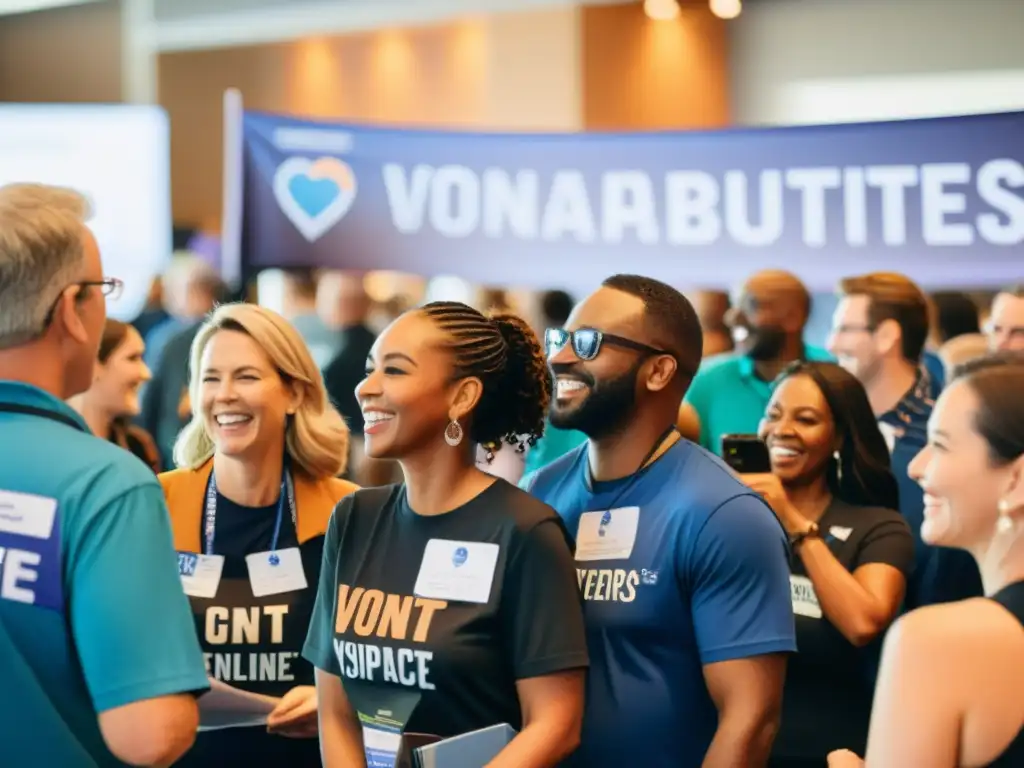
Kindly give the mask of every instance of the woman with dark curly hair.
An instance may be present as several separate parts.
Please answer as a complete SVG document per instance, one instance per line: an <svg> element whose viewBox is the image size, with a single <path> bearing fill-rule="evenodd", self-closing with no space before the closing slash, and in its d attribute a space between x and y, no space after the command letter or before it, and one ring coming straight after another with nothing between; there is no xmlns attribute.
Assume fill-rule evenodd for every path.
<svg viewBox="0 0 1024 768"><path fill-rule="evenodd" d="M791 539L791 598L796 619L798 652L788 663L781 723L769 765L773 768L799 768L822 765L830 751L840 747L864 748L870 716L876 650L864 648L879 638L899 612L914 557L914 543L909 527L898 511L898 484L890 468L889 450L874 418L866 392L858 379L836 364L799 362L781 372L759 429L771 457L771 473L741 476L770 503Z"/></svg>
<svg viewBox="0 0 1024 768"><path fill-rule="evenodd" d="M338 504L329 527L317 603L304 654L316 667L321 719L321 748L326 768L390 764L399 752L402 733L446 738L505 722L519 732L489 765L528 768L557 765L578 744L587 656L580 596L567 532L554 510L514 486L475 467L475 451L521 450L541 434L552 387L543 349L528 325L512 314L487 317L467 305L440 301L405 313L378 337L367 363L367 377L355 390L365 419L365 448L369 458L397 460L405 476L402 484L362 490Z"/></svg>

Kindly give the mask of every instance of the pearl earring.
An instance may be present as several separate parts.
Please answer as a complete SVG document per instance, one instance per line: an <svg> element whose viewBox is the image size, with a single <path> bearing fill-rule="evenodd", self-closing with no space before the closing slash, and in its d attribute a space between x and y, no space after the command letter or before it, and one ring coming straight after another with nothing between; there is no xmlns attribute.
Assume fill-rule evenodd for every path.
<svg viewBox="0 0 1024 768"><path fill-rule="evenodd" d="M997 532L1001 534L1006 534L1012 532L1015 527L1015 521L1009 516L1010 508L1009 502L1003 499L998 502L997 508L999 512L999 516L997 522Z"/></svg>
<svg viewBox="0 0 1024 768"><path fill-rule="evenodd" d="M841 483L842 479L842 467L841 456L838 449L834 452L833 457L836 463L836 470L837 482Z"/></svg>

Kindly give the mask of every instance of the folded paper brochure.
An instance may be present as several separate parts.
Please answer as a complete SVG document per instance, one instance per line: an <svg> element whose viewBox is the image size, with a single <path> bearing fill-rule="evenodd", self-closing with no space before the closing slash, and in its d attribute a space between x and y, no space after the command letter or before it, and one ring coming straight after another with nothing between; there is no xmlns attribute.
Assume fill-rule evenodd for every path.
<svg viewBox="0 0 1024 768"><path fill-rule="evenodd" d="M516 735L516 731L509 724L500 724L428 744L415 744L410 740L412 768L481 768L495 758L498 754Z"/></svg>

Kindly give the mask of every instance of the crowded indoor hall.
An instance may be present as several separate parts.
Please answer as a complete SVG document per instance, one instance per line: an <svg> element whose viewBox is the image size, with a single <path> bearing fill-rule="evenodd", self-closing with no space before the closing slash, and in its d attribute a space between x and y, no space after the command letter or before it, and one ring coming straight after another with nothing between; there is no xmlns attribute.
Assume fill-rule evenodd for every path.
<svg viewBox="0 0 1024 768"><path fill-rule="evenodd" d="M994 0L234 0L0 0L0 657L0 768L262 768L1024 768L1024 47L1024 4Z"/></svg>

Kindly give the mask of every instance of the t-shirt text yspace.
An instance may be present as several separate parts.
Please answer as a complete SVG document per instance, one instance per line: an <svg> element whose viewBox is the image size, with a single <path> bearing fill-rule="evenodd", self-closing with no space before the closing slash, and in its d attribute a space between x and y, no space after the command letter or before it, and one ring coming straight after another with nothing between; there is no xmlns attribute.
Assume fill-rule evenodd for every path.
<svg viewBox="0 0 1024 768"><path fill-rule="evenodd" d="M365 638L379 638L406 644L422 644L429 639L431 625L437 613L449 607L446 601L396 594L339 584L335 629L336 634L343 635L350 630L356 635ZM373 642L358 642L335 638L334 647L342 677L370 682L384 682L433 691L434 685L430 679L430 663L433 657L432 651Z"/></svg>

